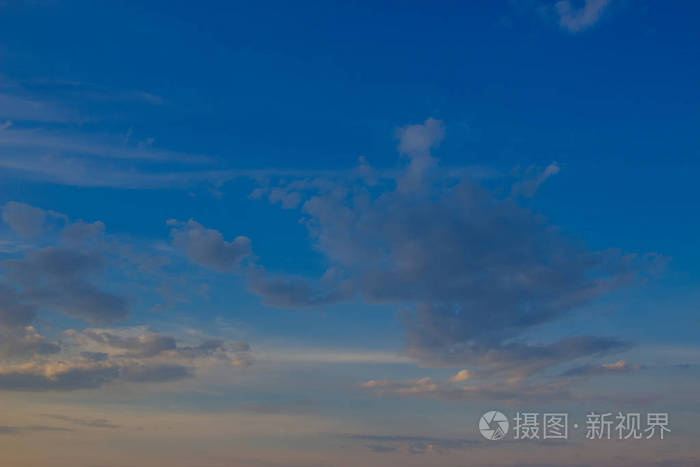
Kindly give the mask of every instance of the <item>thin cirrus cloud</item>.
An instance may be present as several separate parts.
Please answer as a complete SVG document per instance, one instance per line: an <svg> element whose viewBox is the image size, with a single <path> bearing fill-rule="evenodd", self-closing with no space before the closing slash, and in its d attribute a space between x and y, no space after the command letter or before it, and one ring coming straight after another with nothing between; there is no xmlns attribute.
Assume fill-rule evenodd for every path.
<svg viewBox="0 0 700 467"><path fill-rule="evenodd" d="M66 109L59 105L28 97L20 96L13 94L0 92L0 119L15 121L13 120L47 123L47 122L62 123L75 122L80 120L77 112Z"/></svg>
<svg viewBox="0 0 700 467"><path fill-rule="evenodd" d="M203 155L193 155L159 149L155 148L150 145L130 145L121 140L99 135L92 136L68 131L50 131L39 129L15 129L11 126L0 131L0 144L1 154L7 157L13 154L24 157L35 157L52 154L82 156L86 158L95 158L133 160L157 162L203 163L212 162L211 158Z"/></svg>
<svg viewBox="0 0 700 467"><path fill-rule="evenodd" d="M596 365L585 365L572 368L563 373L564 376L586 376L597 375L618 374L635 372L644 369L643 365L633 364L625 360L619 360L619 361L612 363Z"/></svg>

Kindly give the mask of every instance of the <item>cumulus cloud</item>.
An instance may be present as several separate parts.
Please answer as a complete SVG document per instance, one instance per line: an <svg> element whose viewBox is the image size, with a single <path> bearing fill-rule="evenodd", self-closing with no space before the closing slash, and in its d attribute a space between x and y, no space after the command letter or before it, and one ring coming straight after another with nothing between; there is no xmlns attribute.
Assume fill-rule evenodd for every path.
<svg viewBox="0 0 700 467"><path fill-rule="evenodd" d="M96 388L117 379L119 375L119 366L112 362L86 362L76 361L66 362L60 361L42 362L37 361L18 365L13 365L0 368L0 390L37 391L50 390L63 391L87 388Z"/></svg>
<svg viewBox="0 0 700 467"><path fill-rule="evenodd" d="M284 275L271 275L262 266L253 266L246 271L247 280L250 291L264 298L267 305L284 308L292 308L316 306L326 304L335 303L349 298L353 293L351 289L338 284L333 287L327 287L327 281L322 280L318 286L313 285L303 277Z"/></svg>
<svg viewBox="0 0 700 467"><path fill-rule="evenodd" d="M407 165L393 177L394 185L368 186L362 178L305 186L301 213L317 250L324 254L331 267L317 282L298 277L271 276L258 266L249 278L250 289L271 304L292 308L319 305L360 297L367 303L395 305L402 310L399 315L405 331L405 352L416 360L437 365L477 365L493 371L502 371L521 377L564 362L625 348L625 344L615 339L578 335L537 345L522 342L522 336L533 327L558 320L612 291L647 278L664 260L655 254L625 254L616 250L591 250L564 236L544 218L520 206L515 198L500 198L468 177L453 177L440 168L430 151L443 139L444 130L440 121L429 119L423 123L398 129L399 151L409 157ZM554 162L535 177L531 186L518 189L528 194L559 170Z"/></svg>
<svg viewBox="0 0 700 467"><path fill-rule="evenodd" d="M79 245L87 240L97 237L104 233L105 225L100 221L92 222L92 223L81 221L76 221L65 226L61 232L62 239L69 245Z"/></svg>
<svg viewBox="0 0 700 467"><path fill-rule="evenodd" d="M24 259L13 259L2 262L1 266L7 271L6 280L18 284L21 289L20 295L24 302L30 305L60 311L70 316L80 318L94 324L105 324L125 318L128 313L125 299L116 294L101 290L87 280L102 271L103 263L101 255L97 251L82 252L54 247L49 247L29 252Z"/></svg>
<svg viewBox="0 0 700 467"><path fill-rule="evenodd" d="M61 360L37 360L22 364L0 366L0 390L13 391L69 391L81 389L92 389L101 387L107 384L119 382L138 383L162 383L175 381L193 376L193 371L192 367L175 363L156 363L146 364L130 360L119 361L112 359L98 361L86 359L65 359Z"/></svg>
<svg viewBox="0 0 700 467"><path fill-rule="evenodd" d="M10 201L2 207L2 220L9 225L12 230L22 237L33 238L42 234L47 213L43 210L20 202Z"/></svg>
<svg viewBox="0 0 700 467"><path fill-rule="evenodd" d="M422 123L403 126L397 129L397 137L399 140L398 149L400 153L416 156L419 155L429 155L431 149L438 146L444 137L444 127L442 122L433 118L428 118Z"/></svg>
<svg viewBox="0 0 700 467"><path fill-rule="evenodd" d="M7 330L0 330L0 359L25 359L39 356L55 354L61 351L60 343L47 341L44 337L39 334L34 327L28 326L20 330L19 329Z"/></svg>
<svg viewBox="0 0 700 467"><path fill-rule="evenodd" d="M560 26L574 33L579 32L592 26L599 20L601 15L610 2L610 0L586 0L581 8L575 8L570 0L562 0L557 2L555 6L559 19Z"/></svg>
<svg viewBox="0 0 700 467"><path fill-rule="evenodd" d="M444 136L444 128L442 122L429 117L424 123L404 126L397 130L397 136L399 140L398 149L400 153L408 156L409 162L402 176L397 179L397 187L400 192L408 193L421 189L424 179L436 162L430 152L432 148L438 147Z"/></svg>
<svg viewBox="0 0 700 467"><path fill-rule="evenodd" d="M249 343L241 341L229 341L221 339L206 339L196 345L178 345L176 337L149 332L143 327L126 328L106 330L102 329L86 329L80 332L72 330L63 333L72 339L73 345L82 350L81 354L85 359L95 361L103 361L107 360L118 361L122 364L125 360L139 365L142 360L148 360L150 365L154 362L187 366L192 366L199 360L207 359L235 367L245 367L251 365L253 360L250 352L251 348ZM176 369L162 368L163 371L180 371ZM132 369L132 374L136 375L137 369Z"/></svg>
<svg viewBox="0 0 700 467"><path fill-rule="evenodd" d="M194 377L199 364L206 366L210 362L236 368L249 366L252 362L249 344L245 342L208 339L196 345L188 346L177 346L175 338L158 334L146 333L140 328L129 328L118 330L106 330L88 329L80 332L73 330L64 331L65 340L61 344L48 342L32 328L28 327L22 339L11 333L11 341L0 340L0 391L68 391L99 388L109 384L169 383ZM30 360L23 363L9 363L14 356Z"/></svg>
<svg viewBox="0 0 700 467"><path fill-rule="evenodd" d="M470 378L470 374L468 370L460 370L457 374L449 378L448 382L461 382L465 381Z"/></svg>
<svg viewBox="0 0 700 467"><path fill-rule="evenodd" d="M225 241L222 234L215 230L206 228L192 219L182 224L174 220L170 220L167 224L172 226L171 235L174 245L184 250L189 260L196 264L222 271L232 271L238 266L242 259L252 254L251 243L249 237L239 236L229 242Z"/></svg>

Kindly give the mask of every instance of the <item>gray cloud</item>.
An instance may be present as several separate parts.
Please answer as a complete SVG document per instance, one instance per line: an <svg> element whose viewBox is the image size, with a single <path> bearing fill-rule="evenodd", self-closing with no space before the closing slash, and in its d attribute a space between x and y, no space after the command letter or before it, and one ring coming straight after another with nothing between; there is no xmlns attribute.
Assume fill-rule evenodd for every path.
<svg viewBox="0 0 700 467"><path fill-rule="evenodd" d="M262 266L253 266L246 271L247 280L250 291L264 298L267 305L283 308L290 308L309 307L338 302L350 298L353 294L353 289L336 284L332 287L324 287L323 283L316 287L304 278L286 275L282 276L276 276L269 274Z"/></svg>
<svg viewBox="0 0 700 467"><path fill-rule="evenodd" d="M61 346L55 342L47 342L44 337L38 334L34 328L29 326L21 330L17 329L11 330L0 331L0 358L5 359L24 359L38 356L55 354L61 351Z"/></svg>
<svg viewBox="0 0 700 467"><path fill-rule="evenodd" d="M104 324L125 318L128 314L125 299L112 293L100 290L86 279L100 273L103 265L101 256L96 251L82 252L52 247L29 252L24 259L3 261L2 266L7 270L6 279L21 286L21 296L23 301L33 306L44 307L60 311L68 315L83 319L94 324Z"/></svg>
<svg viewBox="0 0 700 467"><path fill-rule="evenodd" d="M11 229L22 237L31 238L39 236L43 232L46 213L44 210L19 202L11 201L2 206L2 220L9 225Z"/></svg>
<svg viewBox="0 0 700 467"><path fill-rule="evenodd" d="M96 388L117 379L119 375L119 367L111 362L69 363L57 362L43 364L33 362L28 364L0 369L0 390L21 391L67 391L88 388Z"/></svg>
<svg viewBox="0 0 700 467"><path fill-rule="evenodd" d="M147 365L137 364L135 365L129 365L122 368L121 377L124 381L141 383L160 382L169 382L191 377L193 374L192 368L177 364L159 364Z"/></svg>
<svg viewBox="0 0 700 467"><path fill-rule="evenodd" d="M165 351L176 349L176 342L173 337L154 334L150 334L132 337L125 337L101 331L87 330L82 334L95 341L113 347L126 350L128 356L137 357L153 357Z"/></svg>
<svg viewBox="0 0 700 467"><path fill-rule="evenodd" d="M365 444L365 447L372 452L377 453L383 453L394 452L397 450L396 447L389 446L371 443L367 444Z"/></svg>
<svg viewBox="0 0 700 467"><path fill-rule="evenodd" d="M178 346L175 337L152 333L145 333L140 327L131 329L111 330L87 329L79 333L71 333L75 344L91 350L80 353L84 358L94 361L101 361L112 359L122 365L126 365L125 361L137 364L136 360L149 359L160 356L169 359L187 359L187 363L192 364L191 360L209 358L228 363L236 367L248 366L253 362L250 353L250 343L239 341L227 341L219 339L208 339L196 345ZM124 352L115 354L115 349Z"/></svg>
<svg viewBox="0 0 700 467"><path fill-rule="evenodd" d="M272 277L261 267L252 268L248 278L251 290L273 305L292 308L323 304L359 296L367 303L392 304L402 308L400 315L406 334L406 351L411 357L434 364L476 364L500 371L532 372L569 360L624 348L624 343L611 339L583 336L566 338L549 344L533 345L517 341L528 329L563 318L609 292L645 279L665 261L657 255L627 255L615 250L593 251L567 238L543 218L520 206L515 199L501 199L468 178L452 179L439 169L429 152L442 138L442 124L431 120L399 129L399 150L408 156L408 165L394 177L395 186L369 187L361 178L343 182L330 180L306 189L301 210L316 249L323 253L331 265L323 278L315 282L296 277ZM554 165L535 178L535 185L556 172Z"/></svg>
<svg viewBox="0 0 700 467"><path fill-rule="evenodd" d="M512 187L511 192L513 195L526 197L527 198L532 198L536 193L540 186L547 180L558 173L561 170L556 162L552 162L540 172L531 177L515 183Z"/></svg>
<svg viewBox="0 0 700 467"><path fill-rule="evenodd" d="M63 415L49 414L42 414L43 417L66 422L76 425L85 427L96 428L118 428L119 425L114 424L105 419L86 419L67 416Z"/></svg>
<svg viewBox="0 0 700 467"><path fill-rule="evenodd" d="M105 225L100 221L90 223L82 221L76 221L65 226L61 232L61 236L64 242L70 245L79 245L87 240L97 237L104 233Z"/></svg>
<svg viewBox="0 0 700 467"><path fill-rule="evenodd" d="M427 377L416 380L372 380L362 383L360 387L373 391L376 395L406 398L417 398L453 401L496 401L502 404L510 405L559 400L570 400L576 397L570 391L570 382L566 380L557 380L534 383L522 378L514 377L498 380L491 379L474 382L468 373L459 372L454 376L443 381L437 381Z"/></svg>
<svg viewBox="0 0 700 467"><path fill-rule="evenodd" d="M416 436L386 435L360 434L351 434L345 436L350 439L361 441L370 443L364 446L371 451L377 453L384 453L396 451L398 446L402 446L411 454L421 454L431 452L443 452L467 449L481 443L478 441L467 439L457 439Z"/></svg>
<svg viewBox="0 0 700 467"><path fill-rule="evenodd" d="M238 266L242 259L252 254L250 239L244 236L239 236L230 242L225 241L221 233L212 229L207 229L192 219L183 224L172 220L167 223L172 226L171 234L174 245L184 250L189 260L196 264L222 271L232 271Z"/></svg>
<svg viewBox="0 0 700 467"><path fill-rule="evenodd" d="M35 314L35 307L22 302L21 296L13 289L0 283L0 328L10 328L27 325L33 321Z"/></svg>
<svg viewBox="0 0 700 467"><path fill-rule="evenodd" d="M250 349L250 345L245 342L235 342L225 343L224 341L217 339L210 339L196 346L190 346L178 347L177 351L181 355L188 358L208 357L227 350L230 350L234 352L248 352Z"/></svg>
<svg viewBox="0 0 700 467"><path fill-rule="evenodd" d="M17 427L7 426L0 426L0 435L14 435L19 434L21 433L21 429Z"/></svg>
<svg viewBox="0 0 700 467"><path fill-rule="evenodd" d="M84 351L79 354L83 357L88 360L99 362L100 361L105 361L109 358L109 354L102 352L96 352Z"/></svg>
<svg viewBox="0 0 700 467"><path fill-rule="evenodd" d="M35 361L20 365L8 366L0 369L0 390L13 391L71 391L81 389L91 389L98 388L113 382L150 383L157 383L170 382L191 377L193 373L191 368L184 365L160 363L147 365L134 362L118 362L113 360L97 361L73 360L57 361Z"/></svg>

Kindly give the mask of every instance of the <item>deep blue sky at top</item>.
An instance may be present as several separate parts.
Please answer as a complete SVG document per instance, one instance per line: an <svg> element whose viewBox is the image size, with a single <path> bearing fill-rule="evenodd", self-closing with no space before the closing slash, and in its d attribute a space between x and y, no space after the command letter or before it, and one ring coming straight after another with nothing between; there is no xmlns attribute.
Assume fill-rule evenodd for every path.
<svg viewBox="0 0 700 467"><path fill-rule="evenodd" d="M213 156L221 168L348 169L363 155L376 167L397 166L395 127L433 117L445 121L446 139L435 155L448 165L484 165L506 173L514 167L543 166L556 160L562 169L529 204L595 248L618 247L631 252L657 251L673 258L668 288L697 283L700 262L697 176L700 171L700 70L698 17L700 6L694 2L613 1L596 25L575 35L560 28L555 19L538 13L538 2L77 2L34 5L11 1L0 12L0 72L36 95L68 105L93 118L79 125L81 133L124 134L132 128L135 139L153 138L157 147ZM190 197L187 190L143 191L73 188L18 182L8 183L2 196L62 211L74 217L103 220L111 231L154 237L168 235L163 223L166 218L194 218L228 236L248 235L265 264L293 270L310 266L307 247L294 256L289 247L306 246L304 229L296 223L297 214L245 199L251 187L242 182L226 186L223 201L207 196ZM73 82L91 83L112 90L140 90L162 97L163 104L150 106L110 100L100 101L69 93Z"/></svg>

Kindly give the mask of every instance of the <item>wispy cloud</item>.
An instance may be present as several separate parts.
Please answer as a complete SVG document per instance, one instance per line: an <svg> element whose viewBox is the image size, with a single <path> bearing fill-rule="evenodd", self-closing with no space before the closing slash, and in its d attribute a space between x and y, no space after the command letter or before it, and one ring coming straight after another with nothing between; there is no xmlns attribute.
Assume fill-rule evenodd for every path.
<svg viewBox="0 0 700 467"><path fill-rule="evenodd" d="M582 7L577 8L573 5L571 0L561 0L555 4L560 26L573 33L582 31L594 25L600 18L603 12L610 2L610 0L586 0Z"/></svg>

